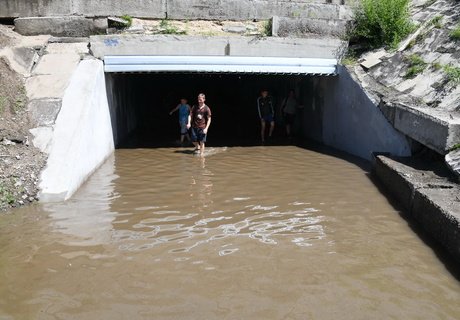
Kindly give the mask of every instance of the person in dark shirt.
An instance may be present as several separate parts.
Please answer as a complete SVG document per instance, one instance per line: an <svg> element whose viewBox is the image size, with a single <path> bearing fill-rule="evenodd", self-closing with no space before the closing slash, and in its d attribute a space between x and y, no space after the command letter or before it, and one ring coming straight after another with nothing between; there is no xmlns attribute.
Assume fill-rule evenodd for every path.
<svg viewBox="0 0 460 320"><path fill-rule="evenodd" d="M274 119L274 109L273 104L272 97L268 95L268 91L264 89L261 92L261 96L257 99L257 103L258 111L261 122L261 139L263 143L265 140L266 123L270 123L269 134L269 139L272 136L274 129L275 124Z"/></svg>
<svg viewBox="0 0 460 320"><path fill-rule="evenodd" d="M200 152L200 155L204 155L205 145L208 130L211 123L211 110L205 103L205 96L202 92L198 96L198 105L194 105L188 118L187 129L191 127L191 131L192 141L195 147L195 152Z"/></svg>

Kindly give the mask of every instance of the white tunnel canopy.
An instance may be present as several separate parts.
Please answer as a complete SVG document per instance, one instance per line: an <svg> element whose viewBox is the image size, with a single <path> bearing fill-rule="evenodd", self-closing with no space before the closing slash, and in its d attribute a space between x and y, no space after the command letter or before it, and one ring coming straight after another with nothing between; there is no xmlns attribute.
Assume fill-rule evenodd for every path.
<svg viewBox="0 0 460 320"><path fill-rule="evenodd" d="M308 75L335 75L337 72L337 59L305 58L269 57L218 56L164 56L110 55L104 57L105 68L105 72L116 73L146 72L151 73L179 72L190 73L215 73L256 74L285 74Z"/></svg>

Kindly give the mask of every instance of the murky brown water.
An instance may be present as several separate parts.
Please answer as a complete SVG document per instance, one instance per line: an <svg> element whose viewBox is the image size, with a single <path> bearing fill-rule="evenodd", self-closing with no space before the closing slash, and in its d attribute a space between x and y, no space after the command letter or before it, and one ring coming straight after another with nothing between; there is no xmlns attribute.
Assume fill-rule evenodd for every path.
<svg viewBox="0 0 460 320"><path fill-rule="evenodd" d="M358 166L340 159L299 148L288 147L212 148L211 155L203 159L174 149L117 150L115 155L105 163L71 201L58 204L44 204L18 210L0 218L0 319L399 319L457 319L460 315L460 284L445 268L430 248L419 239Z"/></svg>

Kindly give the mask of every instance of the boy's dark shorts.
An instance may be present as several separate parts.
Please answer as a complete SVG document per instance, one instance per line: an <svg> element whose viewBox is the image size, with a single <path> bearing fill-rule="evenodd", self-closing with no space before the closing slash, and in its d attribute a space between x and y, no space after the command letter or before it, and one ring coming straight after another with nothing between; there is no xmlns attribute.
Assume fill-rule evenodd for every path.
<svg viewBox="0 0 460 320"><path fill-rule="evenodd" d="M286 124L292 125L293 124L295 119L295 115L294 114L290 114L286 113L284 114L285 118L284 117Z"/></svg>
<svg viewBox="0 0 460 320"><path fill-rule="evenodd" d="M274 119L273 115L269 114L270 115L266 115L261 118L261 120L265 121L266 122L270 122L270 123L274 121Z"/></svg>
<svg viewBox="0 0 460 320"><path fill-rule="evenodd" d="M199 128L193 128L192 126L191 131L191 137L193 142L201 142L205 143L207 135L205 133L204 135L203 129Z"/></svg>

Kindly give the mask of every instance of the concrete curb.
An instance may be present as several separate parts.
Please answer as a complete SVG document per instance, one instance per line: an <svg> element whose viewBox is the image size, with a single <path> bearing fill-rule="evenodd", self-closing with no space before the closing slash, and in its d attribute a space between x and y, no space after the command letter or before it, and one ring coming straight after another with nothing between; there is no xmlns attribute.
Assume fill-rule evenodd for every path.
<svg viewBox="0 0 460 320"><path fill-rule="evenodd" d="M413 166L407 165L382 155L378 155L374 157L373 168L373 173L389 192L404 208L414 220L415 220L457 260L460 262L460 186L454 182L450 181L448 177L439 176L428 170L417 169Z"/></svg>

